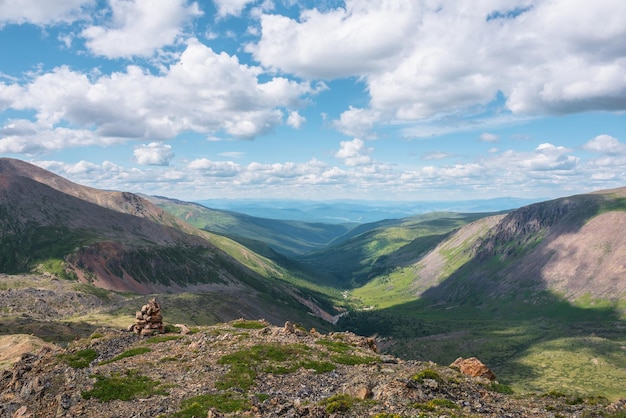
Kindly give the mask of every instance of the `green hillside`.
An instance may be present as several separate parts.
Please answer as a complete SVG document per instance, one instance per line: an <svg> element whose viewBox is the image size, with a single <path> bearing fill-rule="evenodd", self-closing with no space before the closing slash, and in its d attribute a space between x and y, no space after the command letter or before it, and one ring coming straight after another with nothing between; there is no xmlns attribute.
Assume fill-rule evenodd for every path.
<svg viewBox="0 0 626 418"><path fill-rule="evenodd" d="M524 207L505 215L481 219L449 234L429 251L409 263L394 262L386 272L373 276L362 286L356 286L344 295L353 310L339 322L340 327L365 335L379 334L386 341L384 349L403 357L448 364L458 357L476 356L491 366L500 380L520 391L543 391L552 390L589 396L624 397L626 392L622 382L626 381L626 300L623 293L623 276L615 275L615 263L602 267L612 256L623 260L622 230L619 223L626 206L622 193L576 196ZM569 276L568 287L574 289L587 285L587 296L577 297L554 290L570 271L580 272ZM550 265L560 266L561 276L541 276ZM601 216L610 216L616 223L607 225ZM591 282L584 271L598 272ZM599 293L602 288L614 289L610 292ZM589 257L595 251L599 258Z"/></svg>
<svg viewBox="0 0 626 418"><path fill-rule="evenodd" d="M359 226L337 240L333 245L297 258L304 264L316 269L328 284L341 289L348 289L361 286L379 277L385 276L400 267L408 265L426 254L452 231L468 223L486 216L489 214L463 214L447 212L436 212L397 220L390 220Z"/></svg>
<svg viewBox="0 0 626 418"><path fill-rule="evenodd" d="M201 229L229 237L246 245L256 245L260 242L265 243L273 250L283 255L292 256L303 254L327 245L335 239L343 235L355 226L355 224L339 224L309 223L297 221L288 221L260 218L232 212L211 209L198 204L162 198L146 197L169 213Z"/></svg>

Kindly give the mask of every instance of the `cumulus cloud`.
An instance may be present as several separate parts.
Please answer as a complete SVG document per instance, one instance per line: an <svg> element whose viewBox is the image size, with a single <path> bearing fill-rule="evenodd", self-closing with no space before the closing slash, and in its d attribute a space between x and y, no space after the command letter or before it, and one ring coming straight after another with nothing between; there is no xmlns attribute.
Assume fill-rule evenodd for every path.
<svg viewBox="0 0 626 418"><path fill-rule="evenodd" d="M143 165L148 165L167 166L174 156L171 145L155 142L153 142L146 145L141 145L135 148L133 153L137 163Z"/></svg>
<svg viewBox="0 0 626 418"><path fill-rule="evenodd" d="M316 8L302 11L298 21L283 15L263 14L261 18L262 36L257 44L248 46L248 51L253 53L254 57L265 66L310 78L335 78L369 73L385 67L388 59L401 51L408 35L416 22L416 15L412 12L416 7L416 2L409 0L402 0L391 2L346 0L345 6L323 12Z"/></svg>
<svg viewBox="0 0 626 418"><path fill-rule="evenodd" d="M266 67L315 79L329 79L358 76L367 84L371 108L393 118L406 121L420 120L443 114L475 113L476 107L483 108L503 94L506 109L516 114L557 114L596 110L626 110L626 51L623 44L626 32L622 17L626 14L626 2L619 0L603 0L599 2L560 0L549 1L525 0L477 2L462 0L452 4L444 1L420 2L405 0L390 2L346 0L345 6L323 11L316 9L304 10L298 20L273 14L261 15L261 40L247 48Z"/></svg>
<svg viewBox="0 0 626 418"><path fill-rule="evenodd" d="M307 120L296 111L291 111L287 119L287 124L295 129L299 129L305 122Z"/></svg>
<svg viewBox="0 0 626 418"><path fill-rule="evenodd" d="M213 161L206 158L202 158L191 161L187 167L193 170L201 171L203 175L218 177L233 177L241 171L241 166L235 163L228 161Z"/></svg>
<svg viewBox="0 0 626 418"><path fill-rule="evenodd" d="M35 110L36 122L13 121L14 125L28 125L30 129L44 134L4 140L12 144L4 146L17 152L63 148L63 141L68 141L67 146L76 146L82 137L84 144L119 142L129 139L159 141L172 138L185 131L199 132L211 136L221 132L237 138L252 138L269 131L283 122L282 108L299 104L303 97L318 91L307 83L275 77L261 83L257 77L263 72L260 68L241 64L236 56L216 52L195 40L190 40L177 62L173 64L161 75L154 75L135 65L128 66L125 71L93 77L65 66L37 76L24 86L0 83L0 107L22 110ZM44 133L53 130L60 131L61 124L71 124L77 131L72 135L66 134L51 142Z"/></svg>
<svg viewBox="0 0 626 418"><path fill-rule="evenodd" d="M0 153L10 153L35 154L43 152L68 148L95 145L104 146L118 144L123 142L118 138L98 136L92 131L88 129L75 129L63 127L51 127L25 120L11 120L0 128Z"/></svg>
<svg viewBox="0 0 626 418"><path fill-rule="evenodd" d="M378 121L380 117L380 112L375 110L369 109L356 108L349 105L349 109L343 112L340 116L339 120L334 121L333 124L339 131L348 136L367 138L372 137L372 129Z"/></svg>
<svg viewBox="0 0 626 418"><path fill-rule="evenodd" d="M626 155L626 144L621 143L620 141L613 137L609 135L603 134L604 135L599 135L594 138L586 143L583 148L588 151L601 154L614 155Z"/></svg>
<svg viewBox="0 0 626 418"><path fill-rule="evenodd" d="M242 11L250 4L254 3L257 0L213 0L217 8L217 12L218 16L223 17L229 15L237 16L241 15Z"/></svg>
<svg viewBox="0 0 626 418"><path fill-rule="evenodd" d="M89 7L93 6L96 2L95 0L59 0L51 1L29 0L4 0L0 2L0 28L8 23L19 24L31 23L37 25L43 25L61 23L71 23L84 17L84 10Z"/></svg>
<svg viewBox="0 0 626 418"><path fill-rule="evenodd" d="M518 165L523 168L535 171L566 170L572 170L580 160L578 157L567 155L572 150L562 146L558 146L548 143L538 145L531 157L519 161Z"/></svg>
<svg viewBox="0 0 626 418"><path fill-rule="evenodd" d="M602 154L598 159L586 159L576 157L572 149L558 144L544 143L529 151L506 150L493 152L470 160L450 160L453 154L441 159L433 158L424 166L417 164L410 168L371 162L365 165L351 164L364 156L368 162L370 151L361 140L356 140L342 142L336 158L346 159L346 167L342 168L314 159L304 162L287 161L276 163L253 162L245 164L201 158L190 161L183 167L165 166L161 167L127 168L108 162L99 164L83 161L74 164L48 161L35 163L82 184L114 190L136 190L137 184L142 186L140 192L170 196L187 200L205 196L242 197L266 197L269 193L273 196L287 198L304 194L310 198L327 199L333 197L365 197L370 189L385 190L385 198L414 198L429 193L436 193L438 199L453 200L507 195L522 197L553 196L560 196L599 189L597 185L618 187L626 183L626 156Z"/></svg>
<svg viewBox="0 0 626 418"><path fill-rule="evenodd" d="M336 158L343 159L346 166L359 166L368 165L372 163L370 155L373 151L373 148L366 148L363 140L356 138L351 141L340 141L340 148L334 155Z"/></svg>
<svg viewBox="0 0 626 418"><path fill-rule="evenodd" d="M92 53L110 58L129 58L135 56L149 57L158 49L175 43L183 34L183 27L192 18L201 14L197 3L188 4L187 0L109 0L111 15L111 21L100 25L89 26L82 31L81 36L86 38L86 44Z"/></svg>

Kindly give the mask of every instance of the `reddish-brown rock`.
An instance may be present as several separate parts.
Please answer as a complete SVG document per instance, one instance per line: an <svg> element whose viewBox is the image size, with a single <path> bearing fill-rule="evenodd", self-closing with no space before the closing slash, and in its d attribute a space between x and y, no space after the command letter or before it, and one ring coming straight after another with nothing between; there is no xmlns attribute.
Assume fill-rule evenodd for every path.
<svg viewBox="0 0 626 418"><path fill-rule="evenodd" d="M456 368L462 373L474 377L479 377L488 379L492 381L496 379L495 374L484 364L476 357L471 357L466 359L459 357L449 366L452 368Z"/></svg>

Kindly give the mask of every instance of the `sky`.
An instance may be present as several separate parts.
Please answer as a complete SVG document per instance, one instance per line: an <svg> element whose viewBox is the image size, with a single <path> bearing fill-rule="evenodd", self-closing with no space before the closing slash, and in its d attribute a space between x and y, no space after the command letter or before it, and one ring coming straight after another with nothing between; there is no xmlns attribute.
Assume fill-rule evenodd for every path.
<svg viewBox="0 0 626 418"><path fill-rule="evenodd" d="M553 198L626 185L626 0L107 0L0 0L0 156L23 159L83 185L196 201L206 199L271 199L404 201L485 199L498 197Z"/></svg>

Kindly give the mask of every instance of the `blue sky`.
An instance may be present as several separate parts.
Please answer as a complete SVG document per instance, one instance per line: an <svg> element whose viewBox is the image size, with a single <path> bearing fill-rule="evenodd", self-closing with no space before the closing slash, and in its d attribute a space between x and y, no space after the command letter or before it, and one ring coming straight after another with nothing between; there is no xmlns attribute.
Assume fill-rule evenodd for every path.
<svg viewBox="0 0 626 418"><path fill-rule="evenodd" d="M24 159L84 185L192 200L238 198L401 200L456 200L500 197L551 198L626 185L626 3L622 0L452 0L361 0L357 1L239 0L188 1L184 0L0 0L0 156Z"/></svg>

